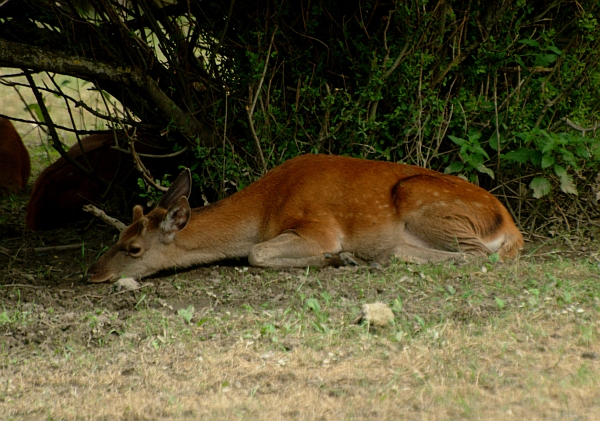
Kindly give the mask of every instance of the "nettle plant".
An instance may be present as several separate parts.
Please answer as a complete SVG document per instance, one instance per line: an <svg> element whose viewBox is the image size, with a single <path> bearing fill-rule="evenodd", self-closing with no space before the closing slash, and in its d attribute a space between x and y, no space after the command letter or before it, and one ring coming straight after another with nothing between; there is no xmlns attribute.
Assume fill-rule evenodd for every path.
<svg viewBox="0 0 600 421"><path fill-rule="evenodd" d="M535 169L541 170L546 175L534 177L529 184L535 198L540 198L549 194L552 190L551 176L558 178L560 191L577 195L577 190L573 175L579 175L586 166L596 167L600 161L600 144L596 139L584 137L566 132L553 133L537 128L525 133L518 133L517 137L522 141L524 146L506 153L503 157L506 161L522 164L529 164Z"/></svg>

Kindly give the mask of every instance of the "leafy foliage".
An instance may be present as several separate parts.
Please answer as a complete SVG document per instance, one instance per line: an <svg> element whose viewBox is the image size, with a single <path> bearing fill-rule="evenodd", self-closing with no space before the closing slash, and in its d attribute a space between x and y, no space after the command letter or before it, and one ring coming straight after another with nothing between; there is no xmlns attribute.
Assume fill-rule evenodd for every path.
<svg viewBox="0 0 600 421"><path fill-rule="evenodd" d="M247 185L268 169L300 153L335 153L416 164L462 175L491 189L494 183L506 185L525 206L535 206L540 197L563 194L576 195L591 173L599 169L600 150L594 124L600 120L600 62L597 1L475 2L463 0L410 1L332 0L276 2L157 2L96 0L78 3L26 1L21 8L4 5L0 22L0 41L48 47L67 56L74 54L121 66L103 80L94 71L73 71L119 99L126 109L119 123L105 115L109 125L126 125L183 134L190 151L181 161L192 168L196 184L213 186L223 196ZM136 72L155 81L164 97L143 89L128 89L123 73ZM0 64L36 68L35 64L24 66L18 57L0 59ZM528 191L520 194L522 181L527 183ZM37 70L49 70L40 63ZM130 112L136 119L125 118Z"/></svg>

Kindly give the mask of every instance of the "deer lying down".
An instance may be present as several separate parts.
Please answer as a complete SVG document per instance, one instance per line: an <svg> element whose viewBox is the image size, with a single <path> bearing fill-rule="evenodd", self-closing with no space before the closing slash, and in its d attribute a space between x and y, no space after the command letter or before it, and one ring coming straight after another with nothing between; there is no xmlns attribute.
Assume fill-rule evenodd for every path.
<svg viewBox="0 0 600 421"><path fill-rule="evenodd" d="M122 231L118 242L89 269L90 282L114 281L123 276L143 277L168 268L182 268L226 259L247 257L252 266L280 268L289 267L324 266L347 259L349 255L368 261L383 261L391 256L410 261L439 261L471 255L487 255L497 251L501 258L514 257L523 244L522 237L505 207L490 193L462 179L416 166L327 155L303 155L285 162L248 187L217 203L192 210L188 202L191 182L189 171L184 171L173 183L156 208L145 216L140 206L133 207L133 223Z"/></svg>
<svg viewBox="0 0 600 421"><path fill-rule="evenodd" d="M30 158L21 138L16 130L10 120L0 117L0 196L18 192L26 187L30 176Z"/></svg>

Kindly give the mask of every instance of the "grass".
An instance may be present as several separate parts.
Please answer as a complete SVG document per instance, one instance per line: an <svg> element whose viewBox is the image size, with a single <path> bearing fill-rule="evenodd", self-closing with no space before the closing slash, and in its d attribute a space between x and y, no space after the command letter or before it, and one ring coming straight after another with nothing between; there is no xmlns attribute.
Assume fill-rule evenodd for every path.
<svg viewBox="0 0 600 421"><path fill-rule="evenodd" d="M580 259L522 259L519 265L497 264L417 266L397 263L382 271L364 269L335 271L261 272L224 268L213 270L213 276L194 279L193 272L163 280L174 294L162 294L150 287L131 295L126 312L103 308L97 302L88 309L72 313L31 303L3 303L0 328L13 334L44 326L63 340L52 340L52 333L17 347L15 353L3 345L0 418L8 420L33 419L348 419L465 420L522 418L595 420L600 416L600 317L600 269L595 255ZM363 302L385 301L396 311L395 325L379 330L353 323ZM109 286L97 296L114 294ZM260 289L258 296L245 292Z"/></svg>

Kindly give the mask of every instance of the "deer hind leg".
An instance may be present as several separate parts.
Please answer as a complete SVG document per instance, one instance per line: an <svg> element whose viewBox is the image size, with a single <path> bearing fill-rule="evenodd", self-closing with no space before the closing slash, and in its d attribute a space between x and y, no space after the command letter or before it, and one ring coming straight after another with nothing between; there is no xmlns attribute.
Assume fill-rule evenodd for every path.
<svg viewBox="0 0 600 421"><path fill-rule="evenodd" d="M486 256L493 253L471 226L466 219L456 218L437 211L432 215L425 212L407 217L402 231L401 242L394 248L392 255L403 260L422 262L437 262L447 260L463 260L467 256Z"/></svg>
<svg viewBox="0 0 600 421"><path fill-rule="evenodd" d="M258 244L252 247L248 257L249 263L254 266L279 268L288 267L305 267L309 266L316 267L327 266L332 264L330 256L341 252L341 243L332 235L317 233L321 235L310 236L301 232L291 231L287 231L272 239Z"/></svg>

